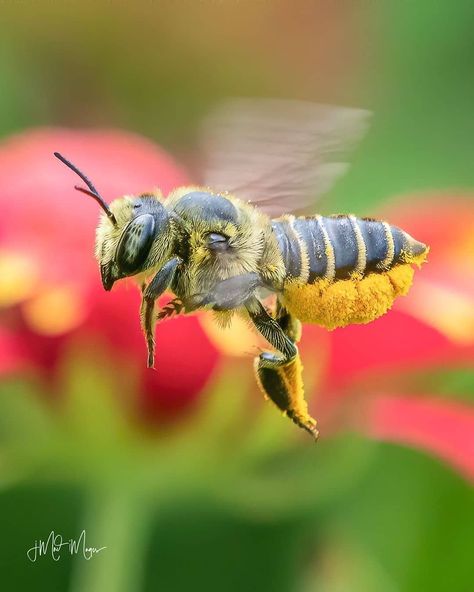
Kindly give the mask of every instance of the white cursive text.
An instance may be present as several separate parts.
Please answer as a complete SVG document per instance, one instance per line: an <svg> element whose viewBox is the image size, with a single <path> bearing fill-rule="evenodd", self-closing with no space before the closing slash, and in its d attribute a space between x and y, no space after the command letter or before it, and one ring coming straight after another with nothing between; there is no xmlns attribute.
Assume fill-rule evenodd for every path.
<svg viewBox="0 0 474 592"><path fill-rule="evenodd" d="M99 548L86 546L86 532L84 529L77 540L73 539L64 540L61 534L56 534L53 529L45 541L43 540L35 541L35 543L26 553L29 560L35 562L39 557L43 556L50 555L54 561L59 561L63 548L72 555L82 554L85 560L90 560L92 556L107 548L105 546Z"/></svg>

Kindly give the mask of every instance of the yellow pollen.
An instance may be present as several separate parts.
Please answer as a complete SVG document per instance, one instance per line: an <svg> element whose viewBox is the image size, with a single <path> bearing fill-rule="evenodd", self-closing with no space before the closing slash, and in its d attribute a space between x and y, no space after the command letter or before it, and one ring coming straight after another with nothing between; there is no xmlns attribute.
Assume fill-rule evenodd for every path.
<svg viewBox="0 0 474 592"><path fill-rule="evenodd" d="M380 273L371 273L359 280L352 279L329 282L324 279L310 285L304 285L291 282L286 285L284 295L286 308L304 323L315 323L330 329L356 323L367 323L384 314L390 309L396 297L407 293L411 285L414 271L409 264L395 266L390 270Z"/></svg>

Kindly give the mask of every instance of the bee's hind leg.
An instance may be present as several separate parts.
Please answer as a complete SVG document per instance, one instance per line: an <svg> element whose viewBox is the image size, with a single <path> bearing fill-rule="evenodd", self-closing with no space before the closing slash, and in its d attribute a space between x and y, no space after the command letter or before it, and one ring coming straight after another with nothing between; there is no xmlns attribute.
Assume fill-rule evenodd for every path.
<svg viewBox="0 0 474 592"><path fill-rule="evenodd" d="M279 353L264 352L255 359L255 370L258 383L265 396L271 399L279 409L283 411L293 422L307 431L317 440L318 434L315 421L308 413L307 403L304 398L304 390L302 378L302 366L296 343L299 339L301 334L301 329L299 321L293 317L284 309L278 306L276 319L269 315L260 301L255 298L251 298L246 305L250 317L257 329Z"/></svg>
<svg viewBox="0 0 474 592"><path fill-rule="evenodd" d="M286 309L281 303L279 299L277 299L276 308L276 312L275 317L277 322L280 326L284 332L293 342L297 343L301 340L302 331L301 322Z"/></svg>

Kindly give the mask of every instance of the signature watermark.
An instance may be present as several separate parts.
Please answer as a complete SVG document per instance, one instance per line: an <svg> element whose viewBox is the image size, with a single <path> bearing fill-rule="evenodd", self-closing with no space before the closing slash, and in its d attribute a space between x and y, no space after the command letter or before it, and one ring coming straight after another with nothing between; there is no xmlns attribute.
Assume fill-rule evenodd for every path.
<svg viewBox="0 0 474 592"><path fill-rule="evenodd" d="M61 553L67 552L71 555L82 555L85 560L90 560L93 556L107 548L105 546L99 548L87 546L86 541L86 531L82 530L78 539L69 539L65 540L62 535L57 534L52 530L46 540L41 539L35 542L33 546L27 550L26 555L31 562L36 562L38 558L49 555L55 561L59 561L61 557Z"/></svg>

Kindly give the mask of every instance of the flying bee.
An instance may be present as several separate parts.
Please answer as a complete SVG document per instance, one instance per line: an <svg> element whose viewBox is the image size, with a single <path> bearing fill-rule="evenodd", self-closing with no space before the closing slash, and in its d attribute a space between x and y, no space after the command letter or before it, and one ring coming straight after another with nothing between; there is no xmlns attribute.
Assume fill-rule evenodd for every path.
<svg viewBox="0 0 474 592"><path fill-rule="evenodd" d="M367 117L366 111L293 102L264 100L232 102L206 122L205 146L210 158L205 186L178 187L165 198L158 192L122 197L107 204L90 181L77 167L58 153L54 155L76 173L88 187L75 187L95 199L103 210L97 230L95 251L105 291L121 278L136 276L142 291L140 318L148 349L148 366L154 366L155 322L177 313L186 313L209 308L225 325L236 311L246 316L274 350L261 353L254 361L256 377L262 392L293 422L317 438L316 422L309 414L303 388L302 367L297 345L301 337L301 323L315 323L330 329L356 323L368 323L387 312L396 298L409 292L415 265L420 266L426 259L428 247L388 222L348 215L295 215L287 210L304 211L347 168L341 153L363 134ZM158 313L154 303L167 290L176 297ZM277 297L270 311L261 300L271 292Z"/></svg>

